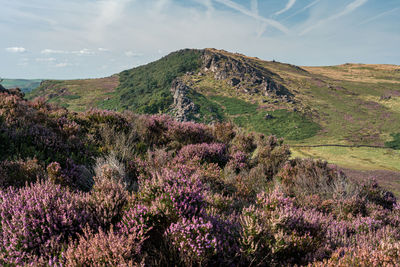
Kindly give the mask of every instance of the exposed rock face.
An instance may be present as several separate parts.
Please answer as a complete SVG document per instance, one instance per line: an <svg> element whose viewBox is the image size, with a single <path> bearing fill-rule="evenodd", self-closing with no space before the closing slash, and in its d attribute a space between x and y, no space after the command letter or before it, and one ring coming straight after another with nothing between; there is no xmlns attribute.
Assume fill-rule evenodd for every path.
<svg viewBox="0 0 400 267"><path fill-rule="evenodd" d="M187 95L191 89L180 79L178 78L172 82L171 91L174 100L173 107L173 112L176 119L180 121L187 121L192 120L198 111L196 106L187 96Z"/></svg>
<svg viewBox="0 0 400 267"><path fill-rule="evenodd" d="M237 88L237 90L241 90L247 93L252 94L261 92L266 96L271 96L284 97L288 99L292 98L292 95L287 88L275 81L273 77L280 79L278 75L262 67L251 64L244 59L243 60L239 60L233 57L226 56L221 53L214 52L211 50L204 50L202 57L203 62L202 69L206 72L213 72L216 80L227 80L228 84Z"/></svg>

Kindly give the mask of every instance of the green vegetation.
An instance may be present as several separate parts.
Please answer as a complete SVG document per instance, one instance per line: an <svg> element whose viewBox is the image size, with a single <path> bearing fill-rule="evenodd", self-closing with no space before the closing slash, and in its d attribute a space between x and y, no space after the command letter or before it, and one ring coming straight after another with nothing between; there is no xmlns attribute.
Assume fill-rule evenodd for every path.
<svg viewBox="0 0 400 267"><path fill-rule="evenodd" d="M209 98L213 100L225 107L225 112L229 115L236 115L253 114L257 112L257 105L246 102L240 99L221 96L212 96Z"/></svg>
<svg viewBox="0 0 400 267"><path fill-rule="evenodd" d="M393 141L385 142L385 145L386 147L398 150L400 150L400 133L396 133L398 134L391 134L392 138L393 136Z"/></svg>
<svg viewBox="0 0 400 267"><path fill-rule="evenodd" d="M210 96L210 99L223 106L225 112L233 121L237 125L251 130L269 135L274 135L278 137L283 137L289 140L300 140L312 137L317 134L320 129L319 125L307 118L305 116L295 112L290 112L286 110L273 110L269 111L264 109L260 109L257 104L252 104L240 99L221 96Z"/></svg>
<svg viewBox="0 0 400 267"><path fill-rule="evenodd" d="M297 113L284 110L275 110L273 111L259 111L255 114L250 115L240 116L234 119L234 122L240 126L245 127L258 132L279 137L283 137L289 140L301 140L315 136L320 129L319 125L315 123L311 120ZM271 116L270 118L266 118L267 114Z"/></svg>
<svg viewBox="0 0 400 267"><path fill-rule="evenodd" d="M42 80L38 79L4 79L1 83L6 89L15 88L17 87L20 88L22 92L27 93L39 87Z"/></svg>
<svg viewBox="0 0 400 267"><path fill-rule="evenodd" d="M115 96L108 101L117 104L116 109L128 109L140 113L148 113L153 114L167 111L172 103L173 99L170 90L172 81L176 78L188 72L197 70L200 65L200 51L190 50L181 50L152 63L129 70L124 71L120 73L120 84L116 91ZM101 106L108 106L107 100Z"/></svg>
<svg viewBox="0 0 400 267"><path fill-rule="evenodd" d="M220 105L212 101L203 95L194 91L190 91L188 97L191 99L198 109L199 117L197 118L192 118L196 121L202 122L205 123L209 123L213 121L224 121L226 118L224 111Z"/></svg>

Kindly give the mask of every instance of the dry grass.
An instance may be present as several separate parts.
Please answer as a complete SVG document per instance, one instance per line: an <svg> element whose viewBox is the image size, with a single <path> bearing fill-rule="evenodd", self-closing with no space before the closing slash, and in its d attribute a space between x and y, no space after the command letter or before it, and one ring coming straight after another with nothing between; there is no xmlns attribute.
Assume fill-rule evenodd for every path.
<svg viewBox="0 0 400 267"><path fill-rule="evenodd" d="M302 67L313 74L321 75L337 80L343 80L357 82L380 83L387 83L400 84L400 66L394 65L365 64L346 64L342 65L327 67ZM393 77L398 77L394 80Z"/></svg>

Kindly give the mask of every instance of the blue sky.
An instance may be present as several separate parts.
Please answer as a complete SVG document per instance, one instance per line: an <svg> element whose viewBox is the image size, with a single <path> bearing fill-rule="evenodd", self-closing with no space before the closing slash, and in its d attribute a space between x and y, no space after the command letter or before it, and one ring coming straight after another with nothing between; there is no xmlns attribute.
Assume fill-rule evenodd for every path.
<svg viewBox="0 0 400 267"><path fill-rule="evenodd" d="M300 65L335 65L349 62L366 63L400 64L400 0L250 0L246 1L232 0L41 0L0 0L1 11L0 20L0 77L15 78L55 78L60 79L98 77L107 76L129 68L147 63L178 49L211 47L258 57L267 60L275 60Z"/></svg>

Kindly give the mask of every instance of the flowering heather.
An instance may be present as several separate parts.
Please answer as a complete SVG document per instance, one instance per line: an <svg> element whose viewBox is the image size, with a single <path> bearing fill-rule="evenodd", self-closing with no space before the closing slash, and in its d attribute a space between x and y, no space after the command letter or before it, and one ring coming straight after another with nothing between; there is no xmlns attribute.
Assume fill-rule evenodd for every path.
<svg viewBox="0 0 400 267"><path fill-rule="evenodd" d="M289 147L276 137L244 132L227 123L210 126L188 122L178 122L166 115L148 116L97 110L77 114L45 103L44 98L30 102L6 91L0 95L0 265L11 266L285 266L398 266L400 261L400 205L394 196L373 181L363 184L351 181L336 168L322 161L291 159Z"/></svg>
<svg viewBox="0 0 400 267"><path fill-rule="evenodd" d="M183 218L179 222L171 224L165 233L172 243L172 244L179 252L183 261L188 265L192 265L196 263L205 264L211 257L217 253L217 241L216 237L212 235L212 230L213 226L211 222L207 222L200 218L193 217L189 219Z"/></svg>
<svg viewBox="0 0 400 267"><path fill-rule="evenodd" d="M204 192L205 188L196 174L192 174L189 169L185 169L183 164L181 169L176 171L164 168L158 173L153 173L151 178L147 177L139 179L139 194L144 201L151 202L159 208L161 212L168 213L172 221L176 221L176 216L190 217L197 214L201 213L205 205L204 196Z"/></svg>
<svg viewBox="0 0 400 267"><path fill-rule="evenodd" d="M142 245L146 238L142 232L135 232L128 235L119 233L112 228L107 233L102 230L95 234L91 231L85 228L84 235L81 235L78 241L71 243L66 251L63 255L63 260L66 266L144 266L141 264L142 252Z"/></svg>
<svg viewBox="0 0 400 267"><path fill-rule="evenodd" d="M57 256L70 237L76 236L89 221L90 215L86 213L79 200L80 196L72 193L66 189L47 181L48 182L39 182L33 185L17 190L11 189L0 192L0 212L1 216L0 225L2 230L0 234L1 257L0 261L4 264L18 264L29 263L29 259L36 256Z"/></svg>
<svg viewBox="0 0 400 267"><path fill-rule="evenodd" d="M201 144L193 144L185 146L179 151L178 157L181 157L183 161L187 161L196 158L203 162L214 163L218 163L223 166L227 161L226 150L226 146L223 144L214 143L210 144L206 143Z"/></svg>

